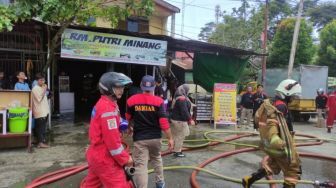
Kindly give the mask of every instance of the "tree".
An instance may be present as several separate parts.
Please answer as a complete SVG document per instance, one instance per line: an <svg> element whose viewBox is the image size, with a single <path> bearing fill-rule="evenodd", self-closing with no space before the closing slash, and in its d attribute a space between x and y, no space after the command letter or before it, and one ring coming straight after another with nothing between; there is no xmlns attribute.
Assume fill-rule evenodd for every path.
<svg viewBox="0 0 336 188"><path fill-rule="evenodd" d="M294 18L285 19L278 25L274 39L272 43L270 51L270 55L268 63L268 67L284 67L288 66L289 59L294 30L294 27L296 19ZM312 26L307 23L303 18L301 21L299 36L294 63L294 65L305 64L311 64L314 53L313 41L311 36L312 30Z"/></svg>
<svg viewBox="0 0 336 188"><path fill-rule="evenodd" d="M332 76L336 76L336 19L328 24L321 30L320 35L320 48L318 53L319 55L318 64L323 65L329 66L329 75Z"/></svg>
<svg viewBox="0 0 336 188"><path fill-rule="evenodd" d="M317 6L309 9L307 15L309 16L310 20L310 21L314 23L314 27L316 27L319 29L323 28L323 27L334 19L336 19L336 2L326 2L328 3L324 3Z"/></svg>
<svg viewBox="0 0 336 188"><path fill-rule="evenodd" d="M201 31L199 35L198 34L199 40L205 41L209 41L208 40L211 34L215 31L216 25L214 22L210 22L206 23L204 27L201 28Z"/></svg>
<svg viewBox="0 0 336 188"><path fill-rule="evenodd" d="M309 16L308 13L311 9L313 9L318 6L318 4L320 0L304 0L303 4L303 8L302 15L303 17L308 16ZM299 2L296 4L297 5L293 7L292 12L298 13L297 12L299 8L300 2Z"/></svg>
<svg viewBox="0 0 336 188"><path fill-rule="evenodd" d="M263 15L259 13L255 7L251 7L246 0L243 0L241 7L232 9L234 10L230 15L226 14L223 17L223 22L217 25L214 31L207 40L211 43L219 44L231 47L252 50L260 50L260 35L263 29Z"/></svg>
<svg viewBox="0 0 336 188"><path fill-rule="evenodd" d="M290 4L289 5L289 1L285 0L271 0L269 3L269 13L268 17L269 21L268 38L268 40L273 40L273 38L275 34L277 25L284 19L288 17L293 14L293 11ZM261 12L264 12L265 8L263 4L259 5L263 8L260 9Z"/></svg>
<svg viewBox="0 0 336 188"><path fill-rule="evenodd" d="M5 21L0 21L0 31L3 29L11 30L14 23L18 20L30 19L35 18L40 20L47 24L48 24L48 36L50 37L48 40L48 49L49 49L47 62L44 71L44 73L52 63L55 56L55 51L60 44L60 38L65 29L72 24L79 25L85 25L90 17L101 17L111 22L112 27L115 27L120 19L125 19L131 15L138 16L149 16L153 10L153 0L143 0L139 1L135 0L125 0L125 4L106 5L105 0L31 0L18 0L14 3L6 7L0 7L0 13L5 12Z"/></svg>

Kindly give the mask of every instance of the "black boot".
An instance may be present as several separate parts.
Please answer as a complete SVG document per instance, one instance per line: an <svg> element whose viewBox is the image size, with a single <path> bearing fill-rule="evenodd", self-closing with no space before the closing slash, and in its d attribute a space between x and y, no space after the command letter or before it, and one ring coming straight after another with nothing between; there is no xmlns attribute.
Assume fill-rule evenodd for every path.
<svg viewBox="0 0 336 188"><path fill-rule="evenodd" d="M254 182L259 180L265 177L267 174L266 170L262 168L263 169L260 169L256 172L254 173L250 176L245 176L242 180L242 184L244 188L250 188L250 187Z"/></svg>
<svg viewBox="0 0 336 188"><path fill-rule="evenodd" d="M331 128L328 128L327 131L327 133L331 133Z"/></svg>

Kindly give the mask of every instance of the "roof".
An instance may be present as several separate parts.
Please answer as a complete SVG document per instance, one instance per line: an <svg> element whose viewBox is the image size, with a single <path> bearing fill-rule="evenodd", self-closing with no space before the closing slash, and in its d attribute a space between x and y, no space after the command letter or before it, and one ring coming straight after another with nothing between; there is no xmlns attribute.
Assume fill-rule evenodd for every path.
<svg viewBox="0 0 336 188"><path fill-rule="evenodd" d="M156 4L161 6L175 13L180 13L180 9L177 7L165 1L161 0L155 0L155 2Z"/></svg>
<svg viewBox="0 0 336 188"><path fill-rule="evenodd" d="M175 53L175 57L172 61L172 63L186 70L192 70L193 68L193 60L194 54L192 53L187 54L184 52L177 52ZM189 56L190 54L190 58Z"/></svg>

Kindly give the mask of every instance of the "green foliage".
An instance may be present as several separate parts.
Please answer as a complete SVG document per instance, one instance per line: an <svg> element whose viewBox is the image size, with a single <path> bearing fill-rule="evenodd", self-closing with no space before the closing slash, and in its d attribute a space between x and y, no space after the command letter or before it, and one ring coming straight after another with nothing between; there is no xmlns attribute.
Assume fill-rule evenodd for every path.
<svg viewBox="0 0 336 188"><path fill-rule="evenodd" d="M111 22L112 27L115 27L120 19L125 19L131 15L136 16L143 16L145 17L150 15L154 9L153 6L153 0L143 0L139 1L133 0L126 0L125 3L119 3L106 5L105 0L30 0L17 0L14 4L7 7L0 7L1 15L2 15L0 25L0 30L5 29L10 30L14 23L19 19L28 19L35 18L52 25L59 25L61 26L70 22L76 24L87 25L87 20L91 17L99 17ZM10 17L6 21L2 18Z"/></svg>
<svg viewBox="0 0 336 188"><path fill-rule="evenodd" d="M323 27L334 19L336 19L336 3L335 1L333 2L329 2L321 4L317 6L313 7L309 9L307 14L309 17L311 22L313 22L315 27L320 28L318 29L323 28Z"/></svg>
<svg viewBox="0 0 336 188"><path fill-rule="evenodd" d="M242 6L237 9L233 8L233 12L231 15L227 15L227 14L223 16L223 22L218 24L215 30L209 37L208 42L238 48L252 50L256 50L254 51L260 50L260 35L263 29L264 22L263 21L263 14L260 13L257 8L251 7L246 0L242 0Z"/></svg>
<svg viewBox="0 0 336 188"><path fill-rule="evenodd" d="M269 16L268 14L269 24L268 39L271 40L272 40L275 34L276 30L276 26L284 19L292 15L293 14L293 10L291 6L287 0L271 0L269 3ZM260 5L262 7L260 11L260 12L264 13L265 8L264 3Z"/></svg>
<svg viewBox="0 0 336 188"><path fill-rule="evenodd" d="M320 46L319 53L318 51L319 57L318 64L323 65L329 66L329 75L332 76L336 76L336 20L334 20L328 24L321 30L320 35Z"/></svg>
<svg viewBox="0 0 336 188"><path fill-rule="evenodd" d="M288 66L289 59L294 30L295 23L296 19L292 18L288 18L290 19L285 19L278 25L276 34L270 50L270 55L268 63L268 67L272 68L283 67ZM308 64L312 63L312 59L314 55L314 50L313 43L311 35L312 31L312 27L303 19L301 21L299 36L294 63L294 66L301 64Z"/></svg>
<svg viewBox="0 0 336 188"><path fill-rule="evenodd" d="M215 31L216 25L214 22L209 22L207 23L206 23L204 27L201 28L201 31L199 35L198 34L199 40L205 41L208 41L210 36L211 36L214 31Z"/></svg>
<svg viewBox="0 0 336 188"><path fill-rule="evenodd" d="M12 26L12 22L13 20L17 21L17 17L15 16L15 12L11 8L0 5L0 31L3 30L12 30L13 24Z"/></svg>

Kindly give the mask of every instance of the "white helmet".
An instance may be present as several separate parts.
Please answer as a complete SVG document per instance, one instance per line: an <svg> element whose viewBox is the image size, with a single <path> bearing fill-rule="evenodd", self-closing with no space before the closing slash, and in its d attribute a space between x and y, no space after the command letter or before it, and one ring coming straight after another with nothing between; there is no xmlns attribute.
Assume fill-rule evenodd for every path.
<svg viewBox="0 0 336 188"><path fill-rule="evenodd" d="M324 94L324 89L323 88L319 88L317 91L317 94L321 95Z"/></svg>
<svg viewBox="0 0 336 188"><path fill-rule="evenodd" d="M276 90L277 95L283 99L287 96L289 97L292 96L300 96L302 91L301 85L296 81L291 79L287 79L280 82L280 83L275 90Z"/></svg>

